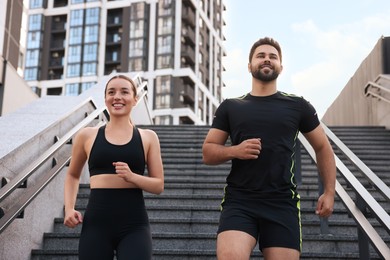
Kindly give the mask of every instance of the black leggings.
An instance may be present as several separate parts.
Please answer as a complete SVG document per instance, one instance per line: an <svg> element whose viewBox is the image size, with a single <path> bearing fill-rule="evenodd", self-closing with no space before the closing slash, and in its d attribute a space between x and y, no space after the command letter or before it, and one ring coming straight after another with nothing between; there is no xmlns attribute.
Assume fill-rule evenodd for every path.
<svg viewBox="0 0 390 260"><path fill-rule="evenodd" d="M136 189L92 189L86 211L84 215L83 223L79 245L79 260L86 260L96 259L103 260L112 260L115 253L118 260L150 260L152 253L152 241L148 217L146 212L142 190Z"/></svg>

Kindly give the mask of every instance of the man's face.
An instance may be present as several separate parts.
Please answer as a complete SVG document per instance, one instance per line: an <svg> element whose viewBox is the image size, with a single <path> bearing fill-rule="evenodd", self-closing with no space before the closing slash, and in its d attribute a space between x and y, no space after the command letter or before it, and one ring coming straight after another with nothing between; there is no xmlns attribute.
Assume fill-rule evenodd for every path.
<svg viewBox="0 0 390 260"><path fill-rule="evenodd" d="M273 46L269 45L261 45L257 47L252 57L251 62L248 66L248 70L249 70L253 77L261 81L268 82L277 79L282 70L282 66L278 52Z"/></svg>

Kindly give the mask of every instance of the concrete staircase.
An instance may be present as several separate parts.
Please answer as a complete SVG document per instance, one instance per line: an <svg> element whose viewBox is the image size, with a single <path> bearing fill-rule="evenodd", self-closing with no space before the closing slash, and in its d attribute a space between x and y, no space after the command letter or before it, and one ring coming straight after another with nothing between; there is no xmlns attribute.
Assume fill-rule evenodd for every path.
<svg viewBox="0 0 390 260"><path fill-rule="evenodd" d="M152 126L160 138L165 174L165 191L160 195L145 194L146 202L153 235L153 259L183 260L188 259L215 259L216 232L219 218L219 207L223 194L223 189L230 164L228 163L218 166L207 166L202 163L201 147L209 126ZM353 220L349 217L343 204L336 197L335 212L329 220L330 234L321 234L319 218L314 214L318 192L318 177L316 167L312 162L307 153L302 148L302 183L299 188L302 200L301 205L302 210L303 250L301 259L359 259L357 229ZM359 128L355 127L349 128L330 128L376 173L390 186L390 152L390 132L382 128L375 127ZM44 234L42 250L32 250L32 259L77 259L77 250L80 227L75 229L68 229L62 224L64 219L60 217L54 220L53 232ZM77 208L82 211L86 209L89 191L88 185L81 185L77 203ZM385 231L381 230L381 226L373 219L373 223L389 245L390 235ZM382 199L373 191L389 213L390 204ZM253 253L253 259L263 259L257 247ZM381 259L372 248L372 259ZM344 181L339 177L340 184Z"/></svg>

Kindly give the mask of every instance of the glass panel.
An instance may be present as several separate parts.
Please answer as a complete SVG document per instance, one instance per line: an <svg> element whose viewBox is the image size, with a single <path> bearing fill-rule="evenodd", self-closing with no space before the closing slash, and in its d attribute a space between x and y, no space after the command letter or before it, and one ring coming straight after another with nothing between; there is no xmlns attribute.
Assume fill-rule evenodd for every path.
<svg viewBox="0 0 390 260"><path fill-rule="evenodd" d="M86 9L86 24L98 24L99 22L99 14L100 9L98 8L89 8L91 9Z"/></svg>
<svg viewBox="0 0 390 260"><path fill-rule="evenodd" d="M172 36L160 36L159 38L158 36L158 41L157 54L162 54L171 53L172 51Z"/></svg>
<svg viewBox="0 0 390 260"><path fill-rule="evenodd" d="M96 73L97 69L96 63L84 63L83 66L83 76L94 75L98 74Z"/></svg>
<svg viewBox="0 0 390 260"><path fill-rule="evenodd" d="M136 21L131 21L130 24L130 38L133 38L144 37L144 22L143 20L140 20Z"/></svg>
<svg viewBox="0 0 390 260"><path fill-rule="evenodd" d="M172 0L160 0L159 2L158 0L159 6L158 15L171 15L173 12L172 4Z"/></svg>
<svg viewBox="0 0 390 260"><path fill-rule="evenodd" d="M34 32L28 32L27 39L27 48L29 49L38 48L40 47L41 37L41 32L37 31L32 31Z"/></svg>
<svg viewBox="0 0 390 260"><path fill-rule="evenodd" d="M144 50L144 43L143 39L139 39L137 40L130 40L129 45L129 57L136 57L143 56Z"/></svg>
<svg viewBox="0 0 390 260"><path fill-rule="evenodd" d="M161 17L163 18L159 18L158 23L158 33L159 35L166 34L172 34L172 27L173 29L172 22L172 17Z"/></svg>
<svg viewBox="0 0 390 260"><path fill-rule="evenodd" d="M69 46L68 51L68 63L79 63L81 60L81 45L77 45L75 46Z"/></svg>
<svg viewBox="0 0 390 260"><path fill-rule="evenodd" d="M80 64L69 64L67 68L67 76L70 77L76 77L80 76Z"/></svg>
<svg viewBox="0 0 390 260"><path fill-rule="evenodd" d="M38 73L38 69L36 68L26 68L25 70L24 79L27 80L37 80Z"/></svg>
<svg viewBox="0 0 390 260"><path fill-rule="evenodd" d="M84 46L84 54L83 60L86 61L97 61L98 53L98 45L96 44L89 44Z"/></svg>
<svg viewBox="0 0 390 260"><path fill-rule="evenodd" d="M143 58L139 58L137 59L131 58L133 59L130 59L129 63L129 67L130 71L140 71L144 70L144 66L145 67Z"/></svg>
<svg viewBox="0 0 390 260"><path fill-rule="evenodd" d="M75 83L71 84L66 84L65 91L65 96L77 96L79 93L79 85L78 83Z"/></svg>
<svg viewBox="0 0 390 260"><path fill-rule="evenodd" d="M27 50L26 55L26 67L31 67L40 65L39 64L39 50L35 49L37 50Z"/></svg>
<svg viewBox="0 0 390 260"><path fill-rule="evenodd" d="M93 26L86 26L85 29L85 43L96 42L98 42L99 30L98 24Z"/></svg>
<svg viewBox="0 0 390 260"><path fill-rule="evenodd" d="M84 82L83 84L82 82L81 92L83 92L88 89L92 87L93 85L94 87L95 82Z"/></svg>
<svg viewBox="0 0 390 260"><path fill-rule="evenodd" d="M42 15L38 14L34 15L30 15L29 20L29 31L40 30L41 30L42 26Z"/></svg>
<svg viewBox="0 0 390 260"><path fill-rule="evenodd" d="M73 27L75 28L70 28L70 31L69 44L81 44L82 40L82 27Z"/></svg>
<svg viewBox="0 0 390 260"><path fill-rule="evenodd" d="M30 8L32 9L41 8L45 7L42 5L44 5L44 1L42 0L30 0Z"/></svg>
<svg viewBox="0 0 390 260"><path fill-rule="evenodd" d="M72 10L71 13L70 26L79 26L83 25L83 16L84 14L83 9L78 9L80 10Z"/></svg>

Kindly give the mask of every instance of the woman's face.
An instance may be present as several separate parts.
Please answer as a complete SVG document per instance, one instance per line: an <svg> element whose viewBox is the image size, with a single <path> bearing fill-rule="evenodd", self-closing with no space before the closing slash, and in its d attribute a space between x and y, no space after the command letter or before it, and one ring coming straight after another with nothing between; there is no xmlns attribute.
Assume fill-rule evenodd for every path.
<svg viewBox="0 0 390 260"><path fill-rule="evenodd" d="M133 86L131 82L125 79L121 78L113 78L108 84L106 88L105 97L105 104L111 115L129 115L133 106L135 106L137 101Z"/></svg>

